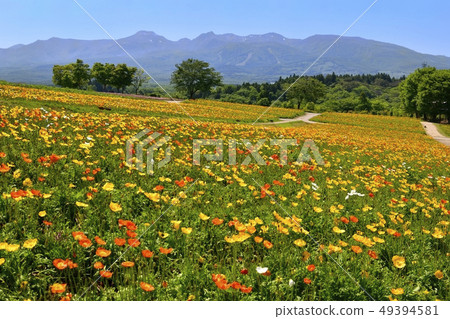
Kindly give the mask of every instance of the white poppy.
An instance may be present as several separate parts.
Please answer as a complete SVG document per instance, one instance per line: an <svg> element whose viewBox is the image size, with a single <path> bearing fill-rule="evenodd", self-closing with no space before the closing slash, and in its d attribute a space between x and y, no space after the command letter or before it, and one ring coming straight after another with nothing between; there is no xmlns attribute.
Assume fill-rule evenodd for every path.
<svg viewBox="0 0 450 319"><path fill-rule="evenodd" d="M256 271L260 274L263 274L267 272L268 271L268 267L258 267L260 266L256 267Z"/></svg>

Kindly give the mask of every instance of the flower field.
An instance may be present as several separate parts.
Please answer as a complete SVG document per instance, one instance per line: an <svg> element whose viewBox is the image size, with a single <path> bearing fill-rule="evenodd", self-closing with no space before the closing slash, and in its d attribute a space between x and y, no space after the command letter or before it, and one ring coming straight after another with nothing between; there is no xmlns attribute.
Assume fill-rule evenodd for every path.
<svg viewBox="0 0 450 319"><path fill-rule="evenodd" d="M267 111L267 107L252 105L238 104L213 101L191 101L181 104L169 104L165 101L146 99L126 98L117 96L93 94L75 93L71 93L52 90L46 90L20 86L6 85L0 84L0 97L14 99L22 99L31 101L50 102L58 102L64 104L70 104L86 106L94 106L100 108L107 108L115 110L124 110L142 112L146 112L163 116L177 116L221 120L251 122L255 121L263 112L268 111L261 116L260 121L266 121L283 117L291 118L297 115L301 115L302 111L282 108L272 108Z"/></svg>
<svg viewBox="0 0 450 319"><path fill-rule="evenodd" d="M330 124L283 128L159 117L116 114L114 107L154 108L158 112L166 112L158 102L118 98L43 92L1 86L0 95L21 97L16 106L1 106L0 114L0 300L373 300L449 300L448 239L450 201L450 150L423 134L418 120L349 114L325 114L317 119ZM172 161L149 176L126 163L126 141L145 128L171 137ZM249 154L242 140L247 139L252 143L271 138L296 139L300 145L309 138L315 142L326 164L320 166L314 161L295 163L301 147L288 149L288 165L280 165L280 147L266 143L258 150L267 165L259 165L253 160L247 165L240 165ZM200 166L193 163L193 139L223 139L225 146L231 138L237 141L237 165L229 165L226 150L223 161L202 161ZM188 102L186 107L200 117L227 118L234 116L251 121L257 109L222 104L225 111L218 112L216 102ZM24 101L41 98L96 106L102 102L112 106L112 112L73 112L61 109L28 107ZM214 148L206 146L201 154L214 154ZM156 162L164 158L164 149L157 153ZM267 117L288 115L269 111Z"/></svg>

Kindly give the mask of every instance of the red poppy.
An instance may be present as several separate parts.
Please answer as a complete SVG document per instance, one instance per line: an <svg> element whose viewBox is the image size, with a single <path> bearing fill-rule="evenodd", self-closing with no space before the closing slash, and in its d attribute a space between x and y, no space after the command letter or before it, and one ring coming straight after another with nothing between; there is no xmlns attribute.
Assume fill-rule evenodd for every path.
<svg viewBox="0 0 450 319"><path fill-rule="evenodd" d="M357 223L359 221L358 218L352 215L351 217L350 215L350 221L354 223Z"/></svg>
<svg viewBox="0 0 450 319"><path fill-rule="evenodd" d="M308 278L304 278L304 280L303 280L306 285L307 283L307 285L311 284L312 281Z"/></svg>
<svg viewBox="0 0 450 319"><path fill-rule="evenodd" d="M164 186L160 185L158 185L154 187L155 192L156 191L160 191L164 189Z"/></svg>
<svg viewBox="0 0 450 319"><path fill-rule="evenodd" d="M143 257L147 258L151 258L153 256L153 252L152 252L149 250L144 250L141 252Z"/></svg>
<svg viewBox="0 0 450 319"><path fill-rule="evenodd" d="M167 281L163 281L161 284L163 288L167 288L168 284Z"/></svg>
<svg viewBox="0 0 450 319"><path fill-rule="evenodd" d="M248 270L244 268L245 269L243 269L239 272L244 275L247 275L248 274Z"/></svg>
<svg viewBox="0 0 450 319"><path fill-rule="evenodd" d="M122 238L115 238L114 241L117 246L123 246L126 242L126 240Z"/></svg>
<svg viewBox="0 0 450 319"><path fill-rule="evenodd" d="M394 232L393 236L396 237L400 237L401 235L402 234L398 232Z"/></svg>
<svg viewBox="0 0 450 319"><path fill-rule="evenodd" d="M374 196L375 195L371 192L370 194L369 192L369 197L373 198Z"/></svg>

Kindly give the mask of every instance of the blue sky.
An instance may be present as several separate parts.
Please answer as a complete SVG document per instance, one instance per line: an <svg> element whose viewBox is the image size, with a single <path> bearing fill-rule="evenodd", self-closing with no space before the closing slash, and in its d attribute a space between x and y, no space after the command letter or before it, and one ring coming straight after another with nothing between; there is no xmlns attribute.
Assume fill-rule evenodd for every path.
<svg viewBox="0 0 450 319"><path fill-rule="evenodd" d="M276 32L290 38L304 38L316 34L341 34L374 0L290 0L268 1L264 0L188 1L166 0L162 1L122 0L78 0L116 39L131 35L140 30L153 31L171 40L177 40L184 37L193 38L204 32L212 31L218 34L231 33L242 35ZM450 55L450 23L448 17L450 10L450 0L380 0L346 35L360 37L399 44L423 53ZM47 39L54 36L64 38L89 39L108 38L72 0L0 0L1 9L0 16L0 48L4 48L20 43L27 44L40 39Z"/></svg>

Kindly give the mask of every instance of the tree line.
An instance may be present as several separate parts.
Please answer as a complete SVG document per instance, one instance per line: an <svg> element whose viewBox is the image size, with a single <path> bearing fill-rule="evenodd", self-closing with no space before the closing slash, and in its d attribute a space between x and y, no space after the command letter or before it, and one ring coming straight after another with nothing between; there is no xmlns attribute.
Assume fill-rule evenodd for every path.
<svg viewBox="0 0 450 319"><path fill-rule="evenodd" d="M71 63L66 65L54 65L53 70L53 76L52 80L55 85L63 87L78 89L86 89L89 85L99 91L111 91L112 88L115 88L117 92L123 92L127 86L132 86L136 93L143 84L149 80L149 77L141 70L122 63L117 65L110 63L101 63L97 62L93 64L92 68L86 64L80 58L75 63Z"/></svg>
<svg viewBox="0 0 450 319"><path fill-rule="evenodd" d="M222 75L206 62L195 59L188 59L176 65L171 77L171 83L178 97L214 99L229 102L301 109L316 111L354 112L390 115L409 115L423 118L433 121L450 118L450 70L438 70L433 67L424 66L418 69L407 77L393 77L386 73L353 75L320 74L312 76L298 76L294 74L271 83L262 83L222 84ZM89 84L95 86L98 91L106 91L113 87L118 92L122 92L129 86L138 94L139 89L149 78L143 71L125 64L94 63L92 69L80 59L74 63L61 66L56 64L53 69L53 82L57 85L72 88L86 88ZM152 94L151 90L146 92Z"/></svg>

